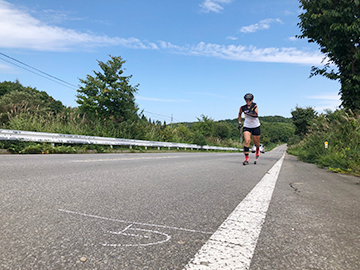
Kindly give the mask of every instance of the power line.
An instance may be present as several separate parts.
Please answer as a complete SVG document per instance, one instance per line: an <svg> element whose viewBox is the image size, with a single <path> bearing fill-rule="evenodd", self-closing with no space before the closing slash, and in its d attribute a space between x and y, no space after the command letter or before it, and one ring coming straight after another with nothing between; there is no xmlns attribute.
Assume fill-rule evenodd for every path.
<svg viewBox="0 0 360 270"><path fill-rule="evenodd" d="M147 111L144 110L145 113L154 115L160 117L166 118L172 120L176 120L174 121L180 122L180 121L176 119L171 116L168 116L154 113Z"/></svg>
<svg viewBox="0 0 360 270"><path fill-rule="evenodd" d="M74 88L77 89L77 86L68 82L65 81L55 76L53 76L36 68L29 65L23 62L16 59L5 54L0 52L0 56L1 55L13 61L21 64L22 66L19 65L9 61L5 59L0 57L0 59L16 66L22 68L39 76L50 80L54 82L58 83L66 87L68 87L74 89Z"/></svg>
<svg viewBox="0 0 360 270"><path fill-rule="evenodd" d="M154 113L147 111L144 110L144 112L158 116L165 117L166 118L170 118L171 120L171 117L164 115Z"/></svg>
<svg viewBox="0 0 360 270"><path fill-rule="evenodd" d="M31 70L16 64L9 61L5 59L0 57L0 59L2 59L4 61L14 65L21 68L26 70L32 73L44 78L52 81L61 85L65 86L66 87L70 87L67 85L63 84L48 77L46 77Z"/></svg>
<svg viewBox="0 0 360 270"><path fill-rule="evenodd" d="M65 81L55 76L49 74L36 68L29 65L23 62L5 54L1 52L0 51L0 55L4 56L0 58L4 61L23 69L28 71L39 76L52 81L66 87L73 89L77 89L77 86L68 82ZM174 116L170 116L153 113L148 111L144 111L145 113L154 115L159 117L166 118L171 120L171 122L174 120L178 122L180 122L181 121L174 118L172 117ZM9 60L2 58L4 57L5 57L11 60L10 62ZM15 63L20 63L18 64Z"/></svg>

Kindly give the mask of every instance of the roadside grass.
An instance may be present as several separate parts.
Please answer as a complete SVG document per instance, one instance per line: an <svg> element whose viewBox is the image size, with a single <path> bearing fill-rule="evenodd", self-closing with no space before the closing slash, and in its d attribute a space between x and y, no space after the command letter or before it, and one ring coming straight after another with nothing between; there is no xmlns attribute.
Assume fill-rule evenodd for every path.
<svg viewBox="0 0 360 270"><path fill-rule="evenodd" d="M112 118L106 119L102 119L90 118L85 115L81 114L77 108L66 108L57 112L25 106L13 105L11 110L5 113L0 113L0 118L3 117L3 122L0 127L5 129L66 134L70 134L116 138L134 139L152 141L183 143L201 145L207 145L225 147L243 148L239 135L237 120L235 124L231 122L216 122L210 119L204 118L203 123L201 119L187 126L186 123L180 123L168 125L141 118L136 120L119 122ZM4 149L11 153L18 153L22 154L33 153L81 153L91 151L99 153L110 153L115 150L108 146L88 146L84 147L72 145L62 145L56 144L56 146L27 142L0 142L0 149ZM293 134L294 129L290 123L276 122L265 122L261 124L263 133L261 140L268 152L279 144L286 142L289 137ZM147 149L129 149L128 147L127 151L134 152L143 152Z"/></svg>
<svg viewBox="0 0 360 270"><path fill-rule="evenodd" d="M345 173L360 176L360 114L357 114L351 111L339 110L333 112L329 112L322 114L315 118L313 123L307 135L299 142L288 147L288 153L296 156L303 161L316 164L320 167L325 167L334 172ZM325 142L328 142L328 148L325 148Z"/></svg>

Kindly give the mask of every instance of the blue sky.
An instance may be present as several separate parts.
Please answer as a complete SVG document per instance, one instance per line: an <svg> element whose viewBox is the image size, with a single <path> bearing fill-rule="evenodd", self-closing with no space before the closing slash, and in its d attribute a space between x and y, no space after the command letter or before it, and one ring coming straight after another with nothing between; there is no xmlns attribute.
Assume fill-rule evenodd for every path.
<svg viewBox="0 0 360 270"><path fill-rule="evenodd" d="M0 81L18 81L25 86L31 86L47 93L67 106L77 107L76 96L79 78L85 79L87 74L93 75L93 71L99 71L98 60L105 62L109 59L109 55L120 56L127 61L124 65L126 75L132 75L130 83L139 86L136 102L145 115L154 120L180 122L192 122L204 115L217 121L237 118L239 107L244 104L243 96L249 92L254 94L260 116L279 115L291 118L291 112L296 106L303 107L311 106L321 113L324 109L336 109L340 104L338 93L341 84L322 77L309 78L311 66L320 66L323 56L316 45L294 38L300 33L298 16L301 12L297 0L151 0L107 0L103 1L45 0L0 0L0 54ZM10 57L75 86L65 86L25 70L23 65L5 56Z"/></svg>

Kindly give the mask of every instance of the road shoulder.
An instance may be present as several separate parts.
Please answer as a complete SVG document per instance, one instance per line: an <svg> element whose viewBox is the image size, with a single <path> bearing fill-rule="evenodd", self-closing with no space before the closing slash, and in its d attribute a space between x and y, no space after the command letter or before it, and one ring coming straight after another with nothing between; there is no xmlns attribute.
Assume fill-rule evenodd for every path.
<svg viewBox="0 0 360 270"><path fill-rule="evenodd" d="M285 158L260 237L255 252L250 269L351 269L360 269L360 210L359 205L360 191L359 178L354 176L337 174L319 168L312 164L297 161L296 157L286 154Z"/></svg>

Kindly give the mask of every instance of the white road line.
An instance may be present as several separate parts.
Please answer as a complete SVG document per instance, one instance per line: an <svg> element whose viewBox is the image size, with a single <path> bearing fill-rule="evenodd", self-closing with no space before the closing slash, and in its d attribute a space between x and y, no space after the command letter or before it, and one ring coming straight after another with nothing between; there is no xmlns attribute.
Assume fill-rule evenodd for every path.
<svg viewBox="0 0 360 270"><path fill-rule="evenodd" d="M236 208L204 245L184 269L187 270L200 270L204 269L208 270L212 269L217 270L224 269L233 270L237 269L242 270L249 269L253 254L262 228L275 186L285 156L285 152L284 154L245 198Z"/></svg>

